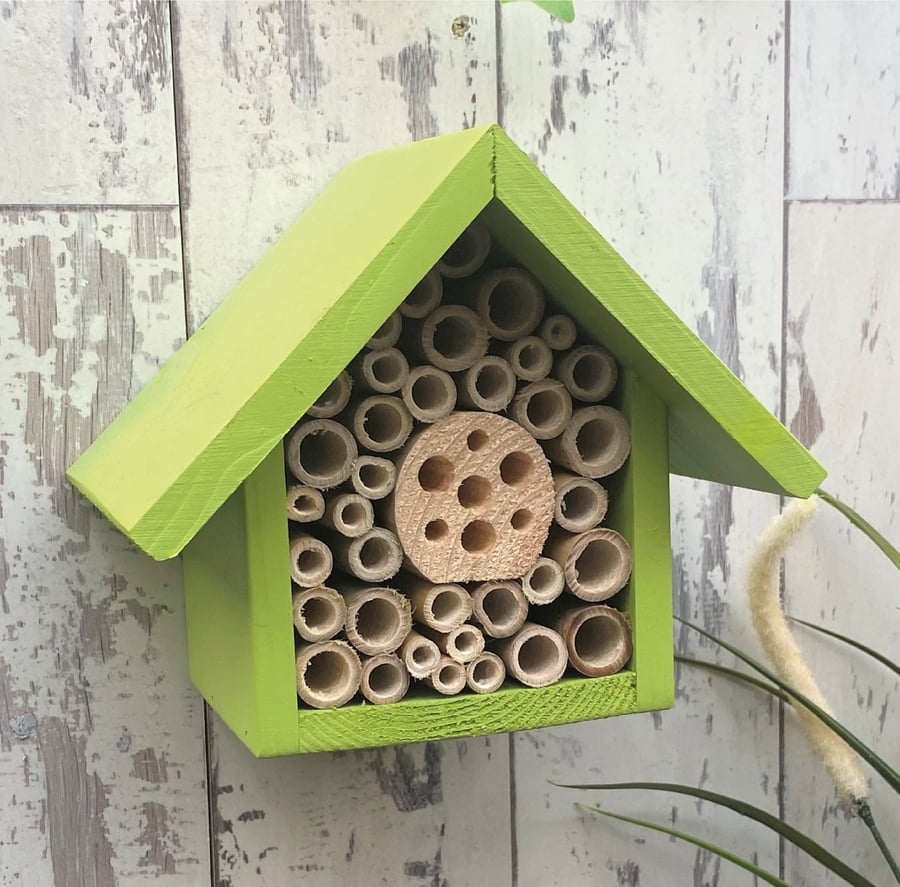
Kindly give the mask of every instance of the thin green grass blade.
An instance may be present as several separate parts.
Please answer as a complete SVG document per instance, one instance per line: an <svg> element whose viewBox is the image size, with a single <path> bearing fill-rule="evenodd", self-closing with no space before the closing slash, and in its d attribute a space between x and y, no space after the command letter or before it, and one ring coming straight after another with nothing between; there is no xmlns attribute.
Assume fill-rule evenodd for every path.
<svg viewBox="0 0 900 887"><path fill-rule="evenodd" d="M874 769L888 784L895 792L900 793L900 775L885 761L848 729L803 694L796 690L772 671L736 647L718 638L701 627L680 618L676 617L683 624L711 640L743 661L752 668L774 683L787 694L805 707L836 733Z"/></svg>
<svg viewBox="0 0 900 887"><path fill-rule="evenodd" d="M821 499L834 508L844 516L855 526L872 540L875 545L884 553L897 569L900 569L900 552L878 531L853 509L834 496L820 488L815 492Z"/></svg>
<svg viewBox="0 0 900 887"><path fill-rule="evenodd" d="M900 666L879 652L851 638L813 623L795 617L789 616L787 618L791 621L807 627L817 632L834 638L850 646L859 650L886 667L900 677Z"/></svg>
<svg viewBox="0 0 900 887"><path fill-rule="evenodd" d="M687 795L725 807L770 829L801 849L828 869L855 887L875 887L875 885L847 865L814 840L763 809L728 796L687 785L650 782L626 782L624 783L571 785L559 785L552 782L559 787L586 790L631 790L635 789L661 791Z"/></svg>
<svg viewBox="0 0 900 887"><path fill-rule="evenodd" d="M709 670L757 687L767 692L784 702L791 704L791 698L776 687L754 677L726 667L713 663L682 656L675 656L676 661Z"/></svg>
<svg viewBox="0 0 900 887"><path fill-rule="evenodd" d="M610 812L588 805L578 804L581 809L621 821L664 833L670 836L683 840L708 851L750 872L775 887L793 887L789 883L754 864L735 855L724 849L689 834L649 821L633 818Z"/></svg>

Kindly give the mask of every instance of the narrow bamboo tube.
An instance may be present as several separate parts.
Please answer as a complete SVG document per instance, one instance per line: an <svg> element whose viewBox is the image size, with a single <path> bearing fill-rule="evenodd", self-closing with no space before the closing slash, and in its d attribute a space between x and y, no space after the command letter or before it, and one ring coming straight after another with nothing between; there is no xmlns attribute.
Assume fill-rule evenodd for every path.
<svg viewBox="0 0 900 887"><path fill-rule="evenodd" d="M367 455L358 457L354 462L351 469L350 483L356 493L370 500L376 500L383 499L393 491L396 481L396 469L394 463L385 458Z"/></svg>
<svg viewBox="0 0 900 887"><path fill-rule="evenodd" d="M488 334L484 324L473 310L458 305L443 305L426 317L421 327L420 342L422 352L427 362L448 372L458 372L468 369L486 354L488 346Z"/></svg>
<svg viewBox="0 0 900 887"><path fill-rule="evenodd" d="M412 417L401 399L395 396L381 395L374 395L360 402L352 412L352 430L361 446L373 452L382 453L395 451L404 445L412 430L413 426Z"/></svg>
<svg viewBox="0 0 900 887"><path fill-rule="evenodd" d="M494 692L503 684L506 676L506 670L502 658L491 652L485 651L466 665L466 677L468 687L477 694L484 694Z"/></svg>
<svg viewBox="0 0 900 887"><path fill-rule="evenodd" d="M345 426L332 419L309 419L298 424L289 435L285 448L285 457L288 468L300 483L319 489L331 489L349 478L353 461L358 457L357 441Z"/></svg>
<svg viewBox="0 0 900 887"><path fill-rule="evenodd" d="M510 408L510 417L524 428L538 440L546 440L560 436L569 425L573 415L571 397L562 383L554 379L545 379L527 384L515 397Z"/></svg>
<svg viewBox="0 0 900 887"><path fill-rule="evenodd" d="M460 585L449 583L435 584L411 576L403 589L409 598L412 606L413 618L419 623L442 632L447 632L457 628L469 619L473 612L473 604L471 596L467 590Z"/></svg>
<svg viewBox="0 0 900 887"><path fill-rule="evenodd" d="M368 702L378 705L395 703L404 697L409 689L410 675L401 660L394 654L384 653L363 660L361 676L361 693Z"/></svg>
<svg viewBox="0 0 900 887"><path fill-rule="evenodd" d="M358 655L347 643L337 640L329 640L320 643L299 645L295 655L297 692L301 699L313 708L322 709L338 707L349 701L360 688L361 666Z"/></svg>
<svg viewBox="0 0 900 887"><path fill-rule="evenodd" d="M481 626L486 634L494 638L504 638L515 634L526 621L528 613L528 602L519 583L508 580L482 582L472 591L473 614L475 619Z"/></svg>
<svg viewBox="0 0 900 887"><path fill-rule="evenodd" d="M614 608L601 605L568 607L556 616L553 626L564 639L570 662L575 669L585 676L594 677L614 674L624 668L632 653L632 634L630 625L624 614Z"/></svg>
<svg viewBox="0 0 900 887"><path fill-rule="evenodd" d="M356 538L371 530L374 525L374 511L371 502L367 499L355 493L340 493L328 499L322 520L322 524L348 538Z"/></svg>
<svg viewBox="0 0 900 887"><path fill-rule="evenodd" d="M491 246L491 238L490 233L486 226L476 220L470 224L444 254L435 266L442 276L448 278L460 278L470 276L480 268L489 254Z"/></svg>
<svg viewBox="0 0 900 887"><path fill-rule="evenodd" d="M292 579L300 588L309 588L319 586L325 583L333 570L333 559L332 552L324 542L310 535L301 533L293 536L290 542L290 570Z"/></svg>
<svg viewBox="0 0 900 887"><path fill-rule="evenodd" d="M318 521L324 515L325 503L322 491L306 485L295 484L288 489L286 500L288 519L300 523L306 523Z"/></svg>
<svg viewBox="0 0 900 887"><path fill-rule="evenodd" d="M364 391L369 391L380 394L391 394L401 389L409 374L409 364L404 354L398 348L386 348L379 350L367 350L360 353L351 364L350 371L357 388Z"/></svg>
<svg viewBox="0 0 900 887"><path fill-rule="evenodd" d="M469 662L480 654L485 649L485 639L483 634L476 626L469 624L464 624L448 632L440 632L425 626L420 626L420 633L437 645L441 653L462 664Z"/></svg>
<svg viewBox="0 0 900 887"><path fill-rule="evenodd" d="M533 275L521 268L508 267L494 270L483 275L474 283L474 304L490 335L501 341L512 342L529 335L536 329L542 318L544 309L544 294L541 285Z"/></svg>
<svg viewBox="0 0 900 887"><path fill-rule="evenodd" d="M346 618L346 605L342 596L334 588L321 585L316 587L294 590L292 597L293 621L300 637L309 642L317 642L330 639L342 629Z"/></svg>
<svg viewBox="0 0 900 887"><path fill-rule="evenodd" d="M400 647L400 655L403 662L411 676L418 679L423 679L430 675L438 665L441 657L440 650L434 642L413 630L409 634Z"/></svg>
<svg viewBox="0 0 900 887"><path fill-rule="evenodd" d="M416 367L411 370L405 383L402 387L402 399L413 418L424 423L433 423L450 414L456 405L457 391L453 378L446 372L433 366L426 365Z"/></svg>
<svg viewBox="0 0 900 887"><path fill-rule="evenodd" d="M632 562L631 548L626 540L613 529L599 528L575 535L560 532L552 534L545 548L545 553L563 567L568 590L577 597L585 601L596 602L607 600L624 587L630 577Z"/></svg>
<svg viewBox="0 0 900 887"><path fill-rule="evenodd" d="M546 442L545 449L550 460L583 476L598 479L613 473L624 464L630 451L631 442L629 425L623 414L614 408L606 406L591 406L575 410L570 421L560 435Z"/></svg>
<svg viewBox="0 0 900 887"><path fill-rule="evenodd" d="M449 696L456 695L466 687L466 671L464 666L447 656L442 656L437 667L427 678L427 682L439 693Z"/></svg>
<svg viewBox="0 0 900 887"><path fill-rule="evenodd" d="M392 347L399 341L402 331L403 326L402 317L397 310L390 315L366 343L365 347L372 350L379 350Z"/></svg>
<svg viewBox="0 0 900 887"><path fill-rule="evenodd" d="M551 349L542 339L536 336L527 336L512 343L505 349L504 354L516 376L526 381L537 381L546 377L553 367L553 357Z"/></svg>
<svg viewBox="0 0 900 887"><path fill-rule="evenodd" d="M554 351L567 351L574 346L577 336L577 329L575 323L568 315L556 314L546 318L541 325L539 335Z"/></svg>
<svg viewBox="0 0 900 887"><path fill-rule="evenodd" d="M374 527L356 538L348 538L334 534L328 534L328 540L331 545L335 560L342 570L365 582L381 582L394 576L399 570L402 564L403 553L399 542L395 534L383 527Z"/></svg>
<svg viewBox="0 0 900 887"><path fill-rule="evenodd" d="M567 666L567 652L565 644L558 633L542 625L526 622L520 631L512 637L498 641L495 645L495 651L502 659L510 676L529 687L544 687L557 682L563 675Z"/></svg>
<svg viewBox="0 0 900 887"><path fill-rule="evenodd" d="M561 595L565 587L565 577L563 567L551 558L541 556L527 573L521 579L523 593L530 604L535 605L545 605L551 603Z"/></svg>
<svg viewBox="0 0 900 887"><path fill-rule="evenodd" d="M342 411L349 401L352 387L350 375L343 370L332 382L314 403L307 410L307 416L314 418L332 418Z"/></svg>
<svg viewBox="0 0 900 887"><path fill-rule="evenodd" d="M556 493L554 518L558 525L567 531L574 533L584 532L597 526L604 520L608 506L608 493L597 481L557 469L553 474L554 484Z"/></svg>
<svg viewBox="0 0 900 887"><path fill-rule="evenodd" d="M403 316L415 319L422 319L434 310L440 305L443 294L443 280L437 267L433 267L412 290L398 309Z"/></svg>
<svg viewBox="0 0 900 887"><path fill-rule="evenodd" d="M618 376L617 362L611 353L604 348L594 345L584 345L565 353L558 359L554 374L565 384L574 399L587 403L596 403L606 398L614 389Z"/></svg>
<svg viewBox="0 0 900 887"><path fill-rule="evenodd" d="M490 412L499 412L506 409L516 392L516 377L508 362L499 356L487 355L479 360L463 373L459 381L459 402L464 406Z"/></svg>
<svg viewBox="0 0 900 887"><path fill-rule="evenodd" d="M392 588L355 586L342 589L347 606L345 629L348 640L360 652L370 655L393 652L399 648L411 630L411 620L409 603L405 597Z"/></svg>

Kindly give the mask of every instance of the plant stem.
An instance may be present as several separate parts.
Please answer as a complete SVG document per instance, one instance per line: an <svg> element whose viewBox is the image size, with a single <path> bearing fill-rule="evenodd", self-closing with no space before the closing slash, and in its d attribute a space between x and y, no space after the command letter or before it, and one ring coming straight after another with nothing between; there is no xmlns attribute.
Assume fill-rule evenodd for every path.
<svg viewBox="0 0 900 887"><path fill-rule="evenodd" d="M881 851L892 873L900 885L900 868L892 855L875 823L870 807L866 799L859 799L855 803L856 810L865 824L869 829L877 845Z"/></svg>
<svg viewBox="0 0 900 887"><path fill-rule="evenodd" d="M879 549L884 553L897 569L900 569L900 551L890 544L886 538L853 509L834 496L820 488L815 492L821 499L830 505L843 515L857 528L870 538Z"/></svg>

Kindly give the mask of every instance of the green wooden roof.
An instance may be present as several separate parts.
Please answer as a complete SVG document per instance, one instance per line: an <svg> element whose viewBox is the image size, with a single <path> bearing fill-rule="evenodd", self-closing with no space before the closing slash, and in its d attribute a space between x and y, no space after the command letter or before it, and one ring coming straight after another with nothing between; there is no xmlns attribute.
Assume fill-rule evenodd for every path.
<svg viewBox="0 0 900 887"><path fill-rule="evenodd" d="M826 474L819 464L644 282L495 124L378 152L347 166L67 473L70 481L146 552L159 560L176 556L232 492L250 474L469 223L482 212L499 244L529 268L583 327L650 383L667 404L670 417L670 468L674 473L804 498L813 492Z"/></svg>

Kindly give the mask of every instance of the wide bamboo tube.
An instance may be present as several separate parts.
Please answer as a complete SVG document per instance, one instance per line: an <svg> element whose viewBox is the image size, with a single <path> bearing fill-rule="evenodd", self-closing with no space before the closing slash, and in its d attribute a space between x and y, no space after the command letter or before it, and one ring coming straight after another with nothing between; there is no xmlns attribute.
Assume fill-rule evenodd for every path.
<svg viewBox="0 0 900 887"><path fill-rule="evenodd" d="M395 396L381 395L374 395L360 402L352 412L352 431L362 447L373 452L380 453L392 452L403 446L412 431L413 425L412 417L401 399Z"/></svg>
<svg viewBox="0 0 900 887"><path fill-rule="evenodd" d="M403 324L402 318L399 312L395 311L390 315L367 342L365 347L372 350L379 350L395 346L399 340L402 332Z"/></svg>
<svg viewBox="0 0 900 887"><path fill-rule="evenodd" d="M557 682L563 675L567 666L567 652L565 644L558 633L542 625L526 622L520 631L513 636L496 642L494 649L504 662L508 674L526 686L533 687L544 687Z"/></svg>
<svg viewBox="0 0 900 887"><path fill-rule="evenodd" d="M317 710L337 707L346 703L355 695L360 686L361 666L357 653L344 641L329 640L317 643L298 645L295 656L297 693L304 702Z"/></svg>
<svg viewBox="0 0 900 887"><path fill-rule="evenodd" d="M409 688L410 676L401 660L394 654L384 653L363 660L360 687L363 697L369 702L376 705L396 703L405 696Z"/></svg>
<svg viewBox="0 0 900 887"><path fill-rule="evenodd" d="M467 590L460 585L449 583L434 584L411 576L402 589L410 599L414 621L442 632L446 632L457 628L469 619L473 612L473 604L471 596Z"/></svg>
<svg viewBox="0 0 900 887"><path fill-rule="evenodd" d="M349 401L352 387L350 375L343 370L332 382L314 403L307 410L307 415L314 418L332 418L342 411Z"/></svg>
<svg viewBox="0 0 900 887"><path fill-rule="evenodd" d="M450 414L456 405L457 393L456 385L452 377L445 371L429 365L414 367L410 372L402 388L402 399L413 418L424 423L433 423Z"/></svg>
<svg viewBox="0 0 900 887"><path fill-rule="evenodd" d="M321 491L307 485L295 484L288 488L286 500L286 509L289 520L300 523L308 523L318 521L325 513L325 500Z"/></svg>
<svg viewBox="0 0 900 887"><path fill-rule="evenodd" d="M340 493L329 498L321 521L323 525L349 538L356 538L371 530L374 525L374 511L371 502L367 499L355 493Z"/></svg>
<svg viewBox="0 0 900 887"><path fill-rule="evenodd" d="M332 419L310 419L300 423L289 434L285 448L286 463L293 475L303 484L322 490L329 489L345 481L350 475L352 465L358 454L357 442L345 426Z"/></svg>
<svg viewBox="0 0 900 887"><path fill-rule="evenodd" d="M443 280L437 267L433 267L412 290L398 309L403 316L415 319L422 319L434 310L440 305L443 294Z"/></svg>
<svg viewBox="0 0 900 887"><path fill-rule="evenodd" d="M618 366L612 354L604 348L593 345L584 345L562 355L557 362L554 374L565 384L574 399L587 403L596 403L606 398L614 389L618 376Z"/></svg>
<svg viewBox="0 0 900 887"><path fill-rule="evenodd" d="M490 335L501 341L511 342L529 335L536 329L542 318L544 309L544 294L540 283L528 272L520 268L507 267L490 271L478 278L473 285L474 304Z"/></svg>
<svg viewBox="0 0 900 887"><path fill-rule="evenodd" d="M551 603L561 595L565 587L565 577L563 567L551 558L541 556L526 574L521 579L523 593L530 604L537 605L545 605Z"/></svg>
<svg viewBox="0 0 900 887"><path fill-rule="evenodd" d="M525 622L528 614L528 602L519 583L509 580L481 582L472 592L473 614L475 619L481 626L486 634L494 638L504 638L515 634Z"/></svg>
<svg viewBox="0 0 900 887"><path fill-rule="evenodd" d="M554 484L556 493L554 518L558 525L568 532L577 533L584 532L597 526L604 520L608 506L608 493L597 481L557 469L553 474Z"/></svg>
<svg viewBox="0 0 900 887"><path fill-rule="evenodd" d="M293 622L300 637L309 642L316 642L331 639L342 629L346 618L346 605L344 600L336 590L327 586L321 585L316 587L294 590L292 597Z"/></svg>
<svg viewBox="0 0 900 887"><path fill-rule="evenodd" d="M563 567L568 590L577 597L585 601L596 602L607 600L624 587L630 577L632 562L631 548L626 540L613 529L599 528L576 535L559 532L552 534L545 548L545 554L555 560Z"/></svg>
<svg viewBox="0 0 900 887"><path fill-rule="evenodd" d="M572 419L573 412L571 397L562 383L554 379L545 379L527 384L513 399L509 416L538 440L547 440L563 434Z"/></svg>
<svg viewBox="0 0 900 887"><path fill-rule="evenodd" d="M418 679L424 679L433 672L439 663L441 656L438 646L431 640L413 630L409 634L400 647L400 655L403 662L411 676Z"/></svg>
<svg viewBox="0 0 900 887"><path fill-rule="evenodd" d="M347 606L345 629L348 640L360 652L370 655L393 652L399 648L411 629L410 609L408 600L393 588L354 586L342 589Z"/></svg>
<svg viewBox="0 0 900 887"><path fill-rule="evenodd" d="M425 626L420 626L420 633L435 643L443 654L458 662L465 664L479 655L485 649L485 639L483 634L475 625L465 624L448 632L440 632Z"/></svg>
<svg viewBox="0 0 900 887"><path fill-rule="evenodd" d="M431 364L448 372L460 372L470 367L486 354L488 346L488 334L484 324L475 312L468 308L458 305L443 305L426 317L422 324L419 339L419 345L426 361Z"/></svg>
<svg viewBox="0 0 900 887"><path fill-rule="evenodd" d="M350 481L356 493L370 500L379 500L385 498L393 491L396 481L396 469L394 463L385 458L367 455L361 455L352 463Z"/></svg>
<svg viewBox="0 0 900 887"><path fill-rule="evenodd" d="M512 343L505 349L504 354L516 376L526 381L537 381L546 377L553 367L553 357L551 349L541 338L534 336L527 336Z"/></svg>
<svg viewBox="0 0 900 887"><path fill-rule="evenodd" d="M347 538L333 533L327 535L335 560L341 569L364 582L380 582L395 576L402 564L403 553L399 542L395 534L385 528L374 527L356 538Z"/></svg>
<svg viewBox="0 0 900 887"><path fill-rule="evenodd" d="M290 571L292 580L301 588L309 588L323 585L330 575L333 568L333 559L332 552L324 542L307 534L299 533L291 536L290 547Z"/></svg>
<svg viewBox="0 0 900 887"><path fill-rule="evenodd" d="M490 233L486 226L480 222L474 221L467 227L436 264L436 268L444 278L457 278L468 277L474 273L482 266L490 251L491 245L491 238Z"/></svg>
<svg viewBox="0 0 900 887"><path fill-rule="evenodd" d="M574 346L577 336L577 329L574 321L566 315L556 314L546 318L541 325L539 334L553 351L567 351Z"/></svg>
<svg viewBox="0 0 900 887"><path fill-rule="evenodd" d="M487 355L479 360L463 373L459 380L459 403L467 407L490 412L499 412L506 409L516 392L516 377L507 360L493 355Z"/></svg>
<svg viewBox="0 0 900 887"><path fill-rule="evenodd" d="M477 694L484 694L494 692L502 686L506 676L506 670L502 658L491 652L485 651L466 665L466 678L468 687Z"/></svg>
<svg viewBox="0 0 900 887"><path fill-rule="evenodd" d="M428 676L427 681L438 693L449 696L459 694L466 686L466 671L464 666L447 656L442 656L438 665L432 673Z"/></svg>
<svg viewBox="0 0 900 887"><path fill-rule="evenodd" d="M409 374L409 364L404 354L398 348L386 348L379 350L367 350L360 353L351 364L350 371L357 389L382 394L391 394L401 389Z"/></svg>
<svg viewBox="0 0 900 887"><path fill-rule="evenodd" d="M564 639L571 665L582 674L589 677L596 677L614 674L625 666L632 654L632 634L630 625L624 614L614 608L602 605L568 607L555 616L553 626Z"/></svg>
<svg viewBox="0 0 900 887"><path fill-rule="evenodd" d="M558 437L546 441L545 450L551 461L584 476L597 479L613 473L624 464L630 451L631 442L629 425L623 414L614 408L606 406L592 406L575 410L566 428Z"/></svg>

